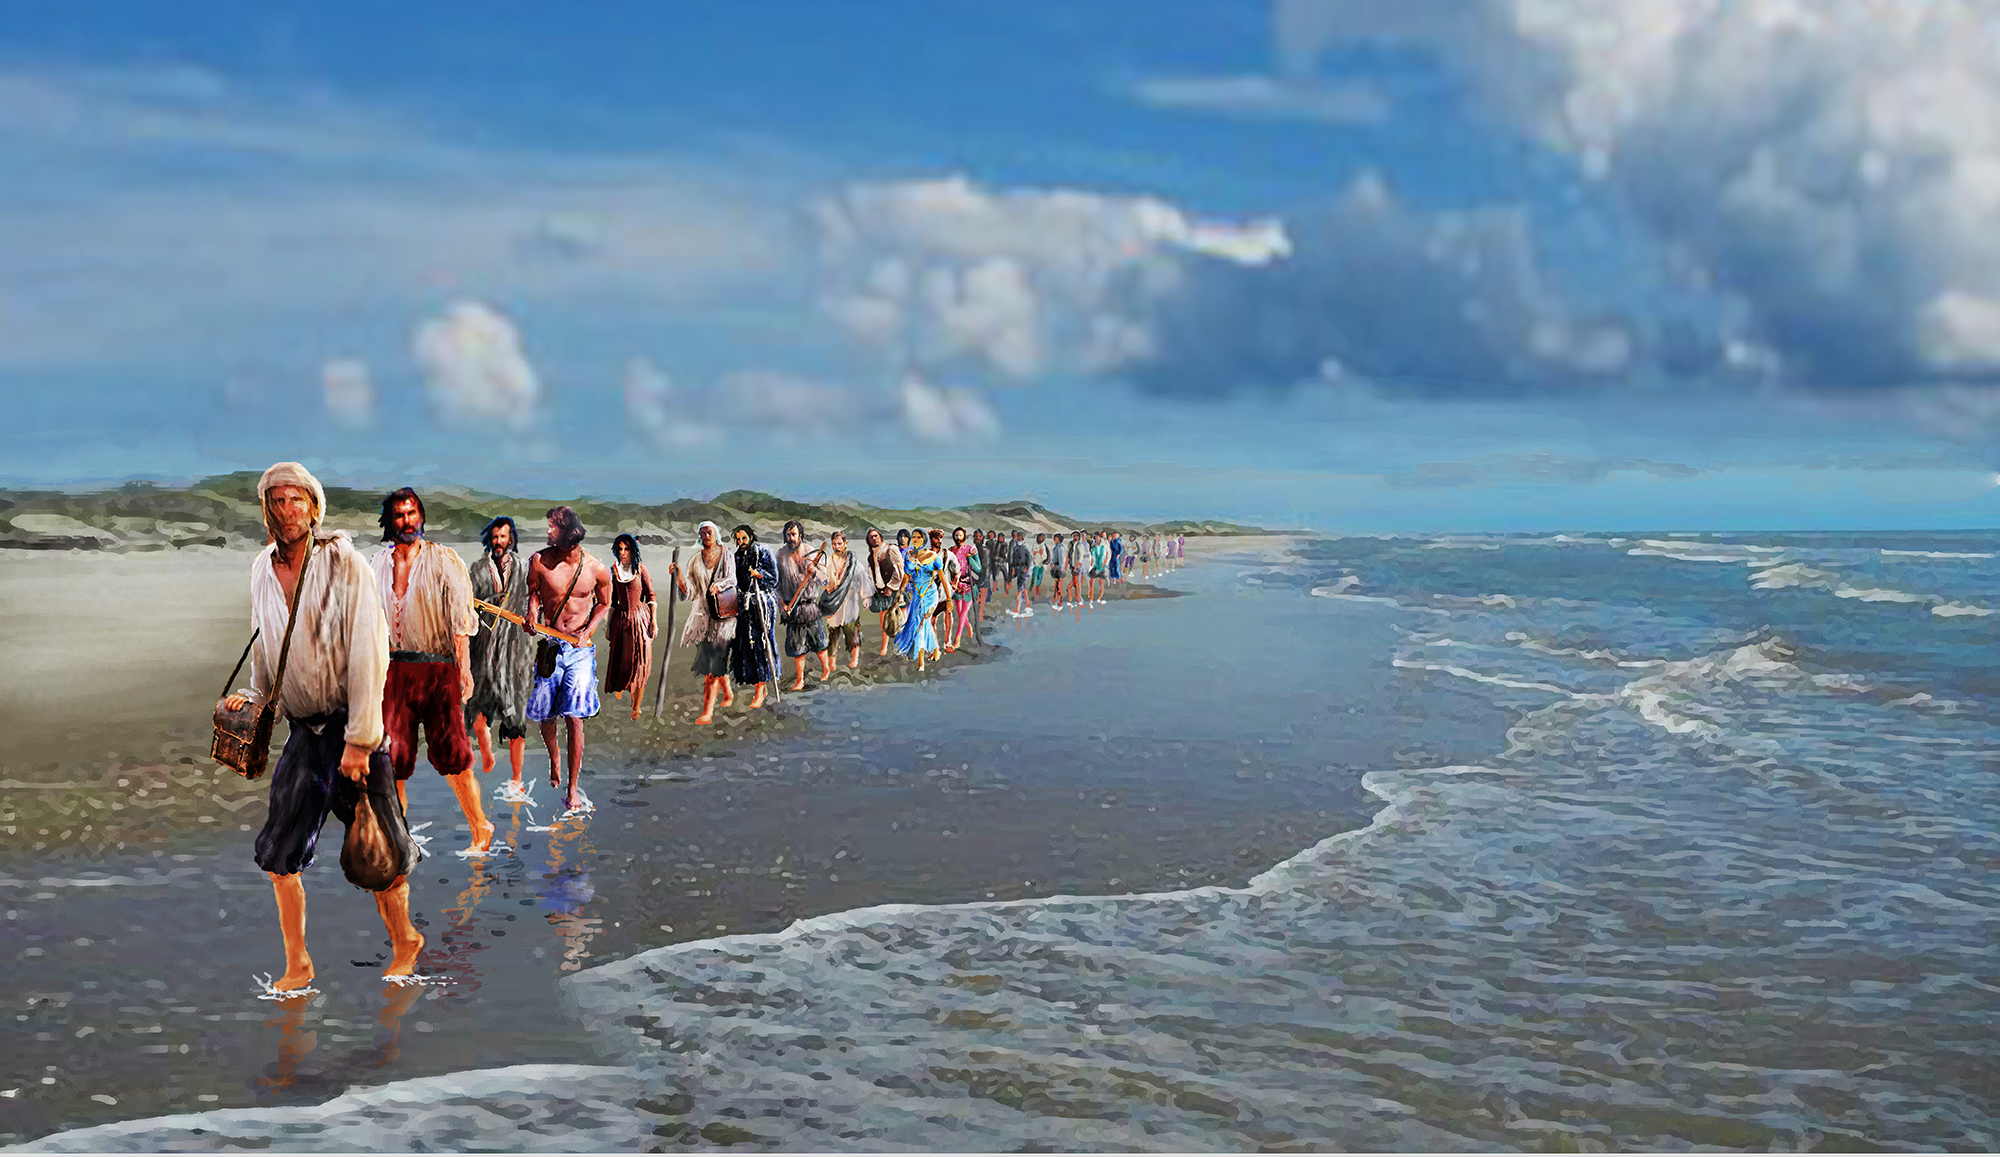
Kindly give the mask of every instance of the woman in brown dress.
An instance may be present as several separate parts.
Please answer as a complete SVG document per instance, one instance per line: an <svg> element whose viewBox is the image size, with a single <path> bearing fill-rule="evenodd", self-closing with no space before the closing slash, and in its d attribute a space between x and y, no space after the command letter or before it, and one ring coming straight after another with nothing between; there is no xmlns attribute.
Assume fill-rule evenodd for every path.
<svg viewBox="0 0 2000 1157"><path fill-rule="evenodd" d="M607 645L610 652L605 689L617 697L632 692L631 718L638 719L651 666L651 641L656 632L656 601L648 570L641 564L639 547L632 534L620 534L614 541L612 612L607 623Z"/></svg>

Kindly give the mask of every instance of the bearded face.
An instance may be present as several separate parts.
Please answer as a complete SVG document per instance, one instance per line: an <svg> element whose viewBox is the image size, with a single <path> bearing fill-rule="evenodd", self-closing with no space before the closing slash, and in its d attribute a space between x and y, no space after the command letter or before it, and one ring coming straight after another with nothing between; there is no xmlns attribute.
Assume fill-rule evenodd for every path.
<svg viewBox="0 0 2000 1157"><path fill-rule="evenodd" d="M389 534L396 543L406 545L414 543L423 537L423 516L414 500L405 499L395 504L390 513Z"/></svg>
<svg viewBox="0 0 2000 1157"><path fill-rule="evenodd" d="M514 537L512 527L506 523L501 523L492 528L490 553L497 557L509 553L514 547Z"/></svg>

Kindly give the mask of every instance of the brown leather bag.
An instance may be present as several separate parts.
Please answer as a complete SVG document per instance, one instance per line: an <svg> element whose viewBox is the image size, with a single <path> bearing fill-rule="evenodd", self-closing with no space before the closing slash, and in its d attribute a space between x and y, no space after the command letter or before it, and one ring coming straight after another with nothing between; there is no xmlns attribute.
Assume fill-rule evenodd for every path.
<svg viewBox="0 0 2000 1157"><path fill-rule="evenodd" d="M227 682L214 710L211 758L251 780L261 777L266 770L292 632L297 620L305 576L317 543L309 543L306 558L302 561L292 595L292 604L281 648L278 668L269 694L263 702L249 701L240 709L231 712L226 705L231 689L260 632L256 630Z"/></svg>
<svg viewBox="0 0 2000 1157"><path fill-rule="evenodd" d="M339 862L346 878L353 886L376 893L390 888L424 857L408 831L406 816L394 789L393 775L385 752L371 753L369 773L360 785L342 776L336 777L333 812L347 824Z"/></svg>
<svg viewBox="0 0 2000 1157"><path fill-rule="evenodd" d="M741 607L739 588L732 586L725 587L709 596L709 606L712 616L718 619L727 619L736 617L740 613Z"/></svg>

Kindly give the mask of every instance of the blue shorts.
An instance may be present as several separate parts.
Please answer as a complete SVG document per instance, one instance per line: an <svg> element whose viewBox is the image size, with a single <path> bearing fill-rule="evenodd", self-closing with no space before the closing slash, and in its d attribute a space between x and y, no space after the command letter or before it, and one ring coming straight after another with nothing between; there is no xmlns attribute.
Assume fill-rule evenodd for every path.
<svg viewBox="0 0 2000 1157"><path fill-rule="evenodd" d="M558 658L555 672L550 678L536 678L528 698L525 714L528 720L542 722L558 716L588 718L597 714L601 706L598 694L594 649L557 642Z"/></svg>

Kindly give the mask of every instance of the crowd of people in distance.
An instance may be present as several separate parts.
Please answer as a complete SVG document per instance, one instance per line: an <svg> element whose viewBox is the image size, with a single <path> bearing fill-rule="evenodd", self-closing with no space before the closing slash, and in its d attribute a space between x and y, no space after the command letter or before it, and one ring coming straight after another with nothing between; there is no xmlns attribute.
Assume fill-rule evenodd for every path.
<svg viewBox="0 0 2000 1157"><path fill-rule="evenodd" d="M273 881L287 964L265 995L288 998L316 991L305 937L304 871L329 813L351 823L386 813L399 825L403 872L373 894L393 949L385 979L411 980L425 939L410 920L407 872L424 854L407 830L407 781L414 775L420 735L431 766L450 783L471 835L465 858L499 854L472 771L474 738L485 773L495 769L494 738L508 747L513 775L494 795L516 804L530 799L522 778L528 724L537 724L549 758L550 787L563 791L563 819L593 810L580 785L585 721L601 710L595 634L605 627L606 691L630 698L636 720L652 668L660 596L633 534L616 536L608 565L584 549L586 530L572 507L556 506L546 514L547 546L521 561L519 526L503 515L484 527L481 554L470 566L451 548L426 539L424 500L408 486L385 495L380 512L383 546L365 557L347 532L324 528L325 489L302 464L282 461L263 473L257 491L270 542L251 564L250 686L231 692L218 707L275 706L291 727L271 774L269 812L255 844L255 861ZM1160 575L1184 559L1185 535L1112 531L1044 532L952 529L898 530L892 543L873 527L857 552L838 529L809 551L804 524L792 520L774 552L747 523L732 529L733 550L713 522L702 522L686 566L671 564L667 592L690 606L680 637L704 683L699 726L734 701L734 686L754 686L751 709L763 706L792 660L790 690L803 690L809 669L829 680L843 651L850 669L861 667L865 616L876 615L881 651L926 666L978 636L997 595L1008 616L1028 617L1045 594L1054 610L1100 606L1114 587Z"/></svg>

